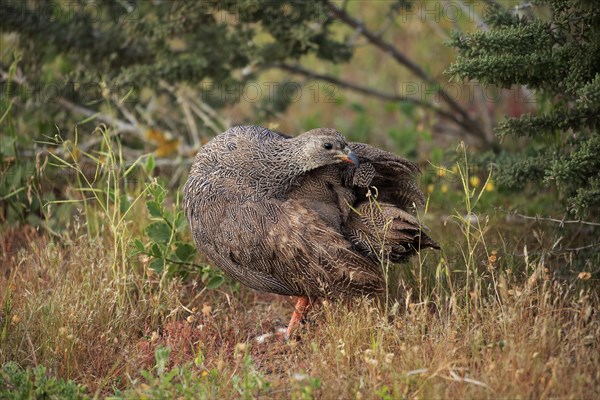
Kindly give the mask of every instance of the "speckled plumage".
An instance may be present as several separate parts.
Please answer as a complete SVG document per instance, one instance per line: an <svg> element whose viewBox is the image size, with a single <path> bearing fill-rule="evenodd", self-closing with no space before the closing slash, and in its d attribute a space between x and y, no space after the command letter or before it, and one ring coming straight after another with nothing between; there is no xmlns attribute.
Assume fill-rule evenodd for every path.
<svg viewBox="0 0 600 400"><path fill-rule="evenodd" d="M238 126L221 133L199 150L184 189L184 207L197 247L229 276L256 290L286 295L332 298L377 293L384 290L385 285L379 257L383 255L393 261L402 261L415 253L418 247L439 247L420 228L419 223L409 211L413 204L420 205L424 198L413 179L418 170L414 164L390 153L361 143L348 143L340 133L332 129L320 128L293 138L256 126ZM358 167L347 162L350 148L360 161ZM369 191L373 195L377 192L378 208L367 198ZM324 149L324 143L333 145L332 149ZM385 232L385 240L380 240L381 232Z"/></svg>

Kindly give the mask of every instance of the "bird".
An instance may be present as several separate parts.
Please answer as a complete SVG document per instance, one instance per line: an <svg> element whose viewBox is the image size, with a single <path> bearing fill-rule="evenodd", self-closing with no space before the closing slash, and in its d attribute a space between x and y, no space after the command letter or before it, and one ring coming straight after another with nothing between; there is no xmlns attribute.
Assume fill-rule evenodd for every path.
<svg viewBox="0 0 600 400"><path fill-rule="evenodd" d="M294 137L259 126L235 126L216 136L200 148L193 162L183 190L183 207L197 248L229 277L254 290L299 298L284 336L289 338L314 302L321 299L346 299L358 296L378 296L385 292L386 282L382 259L393 263L405 261L424 248L440 249L439 245L424 232L424 228L415 215L415 208L423 205L424 197L415 180L419 170L416 164L399 156L367 144L350 142L334 128L316 128Z"/></svg>

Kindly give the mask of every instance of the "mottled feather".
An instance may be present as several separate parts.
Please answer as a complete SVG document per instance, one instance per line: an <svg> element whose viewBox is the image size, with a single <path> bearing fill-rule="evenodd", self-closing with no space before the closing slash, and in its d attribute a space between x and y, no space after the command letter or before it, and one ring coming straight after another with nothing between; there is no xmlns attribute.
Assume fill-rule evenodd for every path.
<svg viewBox="0 0 600 400"><path fill-rule="evenodd" d="M423 202L423 196L413 178L419 169L410 161L365 144L350 143L336 130L325 128L313 130L294 138L256 126L242 126L232 128L216 137L200 149L191 169L189 178L184 188L184 206L197 247L228 275L253 289L287 295L331 298L381 293L386 287L379 261L382 255L395 262L404 260L421 248L439 246L422 231L411 210ZM374 210L373 191L378 193L376 210ZM361 163L357 166L345 161L354 161L356 156ZM382 241L380 231L386 232Z"/></svg>

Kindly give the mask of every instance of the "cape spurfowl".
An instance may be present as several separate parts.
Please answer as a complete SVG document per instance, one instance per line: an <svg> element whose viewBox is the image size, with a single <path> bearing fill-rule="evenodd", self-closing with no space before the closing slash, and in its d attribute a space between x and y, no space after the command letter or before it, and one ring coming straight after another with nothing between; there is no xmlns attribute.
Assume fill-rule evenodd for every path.
<svg viewBox="0 0 600 400"><path fill-rule="evenodd" d="M286 333L291 333L312 301L319 298L336 298L363 295L376 295L386 290L381 258L399 263L426 247L439 248L438 244L423 232L411 210L423 203L423 195L413 179L419 168L406 159L363 143L349 143L336 129L324 128L314 129L296 137L291 137L257 126L238 126L230 129L214 138L199 150L184 188L184 207L196 245L212 262L232 278L256 290L300 297Z"/></svg>

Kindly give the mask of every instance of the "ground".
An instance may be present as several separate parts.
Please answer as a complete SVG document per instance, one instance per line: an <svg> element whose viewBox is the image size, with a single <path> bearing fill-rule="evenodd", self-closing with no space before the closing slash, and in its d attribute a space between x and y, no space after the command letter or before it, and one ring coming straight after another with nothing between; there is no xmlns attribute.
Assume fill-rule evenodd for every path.
<svg viewBox="0 0 600 400"><path fill-rule="evenodd" d="M293 309L294 299L252 291L228 282L216 289L206 289L200 276L168 277L148 269L148 261L140 254L115 261L111 238L99 236L91 240L83 230L59 239L29 227L3 230L2 294L2 330L0 353L3 369L0 391L15 390L15 375L5 367L13 361L22 369L45 365L47 375L84 385L82 395L115 396L120 398L195 397L200 393L209 398L548 398L595 398L600 395L598 295L587 274L579 274L568 279L557 277L555 263L533 254L519 255L483 247L479 238L470 271L464 273L465 260L452 248L458 227L438 225L431 228L441 240L444 251L424 253L410 263L396 267L388 307L361 298L347 304L325 303L311 312L294 339L284 343L272 336L260 343L256 338L285 326ZM489 243L500 243L490 229L485 230ZM525 224L520 227L532 233L534 226ZM469 291L464 289L470 273Z"/></svg>

